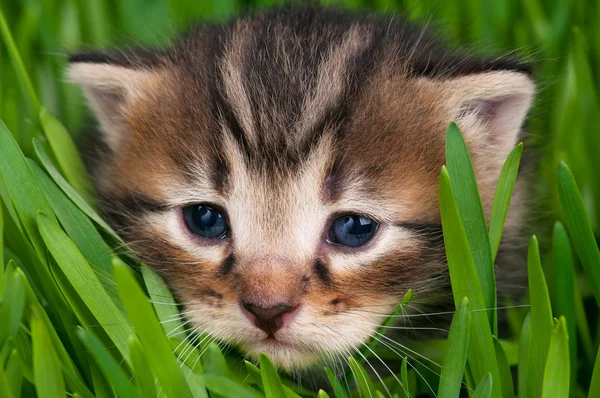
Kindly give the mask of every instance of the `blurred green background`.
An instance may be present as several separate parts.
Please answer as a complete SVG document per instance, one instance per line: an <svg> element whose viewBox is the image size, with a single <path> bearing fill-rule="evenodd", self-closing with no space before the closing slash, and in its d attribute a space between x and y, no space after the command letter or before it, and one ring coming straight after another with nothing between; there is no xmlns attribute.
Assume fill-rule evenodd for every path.
<svg viewBox="0 0 600 398"><path fill-rule="evenodd" d="M372 0L323 1L321 2L378 12L401 12L409 18L434 26L453 44L465 45L482 54L493 56L511 54L524 58L534 65L539 98L532 112L528 130L530 139L526 141L525 157L534 155L540 160L536 191L543 199L543 214L560 212L554 184L556 166L559 159L565 159L573 171L583 193L596 231L600 214L600 181L595 172L595 161L600 153L600 137L596 127L600 121L598 86L600 66L600 3L592 0L376 0ZM13 33L17 46L41 103L62 121L70 132L77 135L89 125L90 119L77 88L65 83L64 71L68 54L81 49L121 47L141 45L153 46L167 43L193 21L222 20L248 10L285 2L268 0L201 0L197 1L181 0L0 0L5 19L3 29L8 27ZM38 128L32 105L22 93L23 84L15 73L5 46L0 48L0 117L17 137L26 154L31 148L31 138Z"/></svg>

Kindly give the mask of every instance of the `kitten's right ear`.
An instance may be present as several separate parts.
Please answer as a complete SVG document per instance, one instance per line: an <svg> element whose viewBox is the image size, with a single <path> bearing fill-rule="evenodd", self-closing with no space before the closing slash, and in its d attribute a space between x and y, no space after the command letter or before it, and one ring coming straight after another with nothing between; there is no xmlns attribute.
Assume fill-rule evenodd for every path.
<svg viewBox="0 0 600 398"><path fill-rule="evenodd" d="M82 53L71 56L67 74L70 81L79 85L82 89L84 94L100 125L104 139L110 148L114 151L119 147L123 137L127 132L126 108L135 101L142 99L157 79L158 73L153 67L139 62L135 62L136 58L125 55L116 56L106 53Z"/></svg>

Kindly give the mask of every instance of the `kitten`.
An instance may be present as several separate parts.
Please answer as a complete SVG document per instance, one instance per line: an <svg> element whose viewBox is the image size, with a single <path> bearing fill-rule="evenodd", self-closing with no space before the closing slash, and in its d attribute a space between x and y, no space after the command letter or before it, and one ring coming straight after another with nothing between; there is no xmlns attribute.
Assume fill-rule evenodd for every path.
<svg viewBox="0 0 600 398"><path fill-rule="evenodd" d="M378 16L312 6L275 9L242 17L226 24L195 27L171 47L158 51L145 50L89 52L70 57L69 79L80 85L98 120L105 148L93 171L104 212L133 251L162 275L182 303L192 326L219 339L237 345L252 358L265 351L278 366L289 369L304 367L327 355L348 355L367 340L408 289L414 290L415 301L437 307L452 304L438 208L438 176L444 161L444 136L448 123L455 119L464 132L473 158L485 212L489 214L496 183L505 157L517 142L535 91L529 66L508 58L484 59L446 48L421 27L412 26L398 17ZM518 261L502 261L500 255L496 265L499 291L523 282L523 271ZM504 235L519 238L518 219L524 208L524 182L518 181Z"/></svg>

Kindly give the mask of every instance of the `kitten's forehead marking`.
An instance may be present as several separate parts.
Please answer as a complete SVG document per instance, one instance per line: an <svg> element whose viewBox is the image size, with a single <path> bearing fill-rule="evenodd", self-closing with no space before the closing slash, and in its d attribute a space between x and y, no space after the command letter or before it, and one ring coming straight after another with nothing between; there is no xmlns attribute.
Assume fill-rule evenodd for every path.
<svg viewBox="0 0 600 398"><path fill-rule="evenodd" d="M318 68L316 85L314 91L306 97L302 109L302 117L298 125L297 132L293 136L297 141L304 137L320 125L331 109L339 104L348 83L348 75L352 60L369 47L372 37L367 27L354 26L345 33L343 40L340 45L332 45L327 56L321 63Z"/></svg>
<svg viewBox="0 0 600 398"><path fill-rule="evenodd" d="M314 138L319 139L321 131L314 131L324 129L332 110L344 105L342 101L350 83L353 61L370 47L373 37L369 27L356 25L348 29L339 41L332 42L314 72L309 73L292 64L295 50L285 43L283 37L275 36L272 40L281 41L275 44L279 56L282 60L273 66L282 69L289 78L304 80L297 92L290 92L289 96L299 96L304 99L297 115L278 115L274 111L272 99L264 88L259 74L254 74L248 67L248 53L253 51L251 27L241 21L236 24L231 34L220 62L219 71L225 96L243 135L243 139L251 145L251 149L259 150L260 141L285 139L287 148L297 148L304 140L312 138L311 133L316 133ZM267 119L264 114L267 110L274 112ZM279 121L278 125L273 125L266 120ZM278 129L286 132L280 137L281 132L273 131Z"/></svg>
<svg viewBox="0 0 600 398"><path fill-rule="evenodd" d="M232 33L226 50L220 65L220 72L222 76L224 90L227 98L232 107L235 114L248 141L256 146L258 139L250 98L244 81L247 77L244 76L244 64L245 54L249 45L248 41L252 36L249 31L249 27L240 21Z"/></svg>

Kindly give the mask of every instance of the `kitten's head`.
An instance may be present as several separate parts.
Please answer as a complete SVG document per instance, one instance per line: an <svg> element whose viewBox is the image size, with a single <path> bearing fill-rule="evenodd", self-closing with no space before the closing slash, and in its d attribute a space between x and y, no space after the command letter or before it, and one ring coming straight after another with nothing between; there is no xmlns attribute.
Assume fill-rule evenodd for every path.
<svg viewBox="0 0 600 398"><path fill-rule="evenodd" d="M163 275L180 300L193 327L239 346L252 357L264 351L281 367L299 367L326 355L349 354L366 341L407 290L414 289L416 299L449 288L438 207L437 180L444 158L444 133L450 120L459 122L471 150L485 209L489 211L502 161L516 143L535 89L526 66L507 59L484 60L445 50L420 29L408 26L397 18L370 17L316 8L273 10L224 25L196 28L174 46L159 52L141 51L86 53L72 56L69 77L81 86L98 119L106 149L98 160L94 174L104 210L126 242L145 261ZM516 229L509 218L508 233Z"/></svg>

